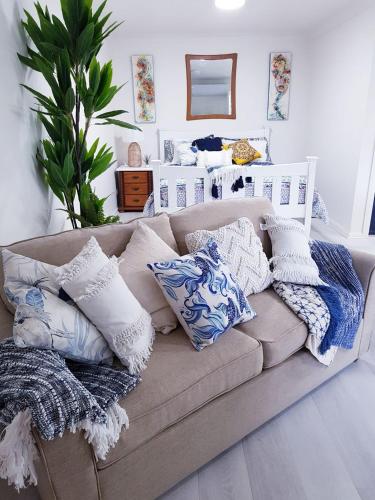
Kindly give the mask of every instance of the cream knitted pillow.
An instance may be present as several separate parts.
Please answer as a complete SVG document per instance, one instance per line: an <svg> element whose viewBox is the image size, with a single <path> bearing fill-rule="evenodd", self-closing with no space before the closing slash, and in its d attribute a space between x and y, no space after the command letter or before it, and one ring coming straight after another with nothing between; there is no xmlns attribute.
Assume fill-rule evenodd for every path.
<svg viewBox="0 0 375 500"><path fill-rule="evenodd" d="M236 280L246 296L263 291L271 284L272 278L267 257L263 251L262 244L254 229L253 225L248 218L243 217L233 223L222 227L214 231L202 230L198 230L193 233L187 234L185 238L186 244L190 252L194 252L205 246L210 239L213 239L217 244L223 258L226 262L233 276Z"/></svg>
<svg viewBox="0 0 375 500"><path fill-rule="evenodd" d="M151 322L151 317L134 296L119 273L117 257L108 258L102 251L96 239L92 237L77 256L69 263L55 269L54 273L59 284L103 335L107 341L110 347L124 365L128 367L131 374L137 373L146 367L146 363L150 355L154 336L154 332Z"/></svg>
<svg viewBox="0 0 375 500"><path fill-rule="evenodd" d="M318 267L312 258L309 245L309 240L306 235L304 226L299 221L272 214L264 215L265 223L261 225L261 228L268 231L272 244L272 257L271 261L273 268L273 276L274 280L312 286L325 285L325 283L320 279Z"/></svg>

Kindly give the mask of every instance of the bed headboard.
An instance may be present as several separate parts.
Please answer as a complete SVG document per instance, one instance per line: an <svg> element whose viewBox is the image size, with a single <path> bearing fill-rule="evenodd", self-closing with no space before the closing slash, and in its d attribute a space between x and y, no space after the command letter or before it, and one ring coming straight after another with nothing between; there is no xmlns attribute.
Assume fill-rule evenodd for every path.
<svg viewBox="0 0 375 500"><path fill-rule="evenodd" d="M218 137L224 137L230 139L252 138L254 139L259 138L266 138L268 142L268 147L270 147L271 128L262 128L261 129L242 131L214 131L210 130L209 132L205 131L198 131L194 132L188 131L159 130L159 156L162 163L166 163L165 154L165 147L170 147L167 145L173 143L173 141L193 141L198 138L206 136L213 133Z"/></svg>

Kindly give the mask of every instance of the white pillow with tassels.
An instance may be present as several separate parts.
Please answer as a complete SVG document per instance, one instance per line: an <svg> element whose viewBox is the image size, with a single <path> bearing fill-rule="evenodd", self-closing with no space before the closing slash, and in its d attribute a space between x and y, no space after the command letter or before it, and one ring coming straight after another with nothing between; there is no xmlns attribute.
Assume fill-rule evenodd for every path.
<svg viewBox="0 0 375 500"><path fill-rule="evenodd" d="M59 284L103 335L107 341L110 347L123 364L128 367L131 374L138 373L146 367L146 363L150 355L154 336L154 330L151 324L151 316L142 307L130 290L119 273L119 264L116 257L109 258L104 254L95 238L93 236L77 256L69 263L55 269L54 273Z"/></svg>
<svg viewBox="0 0 375 500"><path fill-rule="evenodd" d="M272 244L272 258L270 262L273 268L273 278L277 281L313 286L326 285L320 278L318 268L311 256L309 241L306 235L305 227L297 220L271 214L264 215L265 224L261 224L261 228L268 231Z"/></svg>

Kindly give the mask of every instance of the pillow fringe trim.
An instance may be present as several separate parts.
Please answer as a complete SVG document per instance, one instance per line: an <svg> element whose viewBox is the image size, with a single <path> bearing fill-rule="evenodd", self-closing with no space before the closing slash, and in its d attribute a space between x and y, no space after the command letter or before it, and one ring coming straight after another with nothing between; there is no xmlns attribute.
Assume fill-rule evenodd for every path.
<svg viewBox="0 0 375 500"><path fill-rule="evenodd" d="M90 262L102 251L95 237L92 236L89 240L80 254L78 254L73 263L67 265L65 270L64 268L65 266L56 269L55 273L59 281L60 286L64 287L63 286L67 283L71 281L89 267Z"/></svg>
<svg viewBox="0 0 375 500"><path fill-rule="evenodd" d="M74 300L77 302L88 300L93 298L100 294L105 288L107 288L119 272L119 263L117 258L118 257L114 256L110 258L108 263L101 269L96 278L93 282L89 283L85 289L83 294Z"/></svg>

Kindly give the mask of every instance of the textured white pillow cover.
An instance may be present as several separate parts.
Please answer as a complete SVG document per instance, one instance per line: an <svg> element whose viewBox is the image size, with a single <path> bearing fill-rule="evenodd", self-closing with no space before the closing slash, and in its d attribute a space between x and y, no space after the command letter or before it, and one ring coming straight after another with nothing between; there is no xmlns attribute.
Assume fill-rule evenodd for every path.
<svg viewBox="0 0 375 500"><path fill-rule="evenodd" d="M183 166L192 166L196 165L197 157L197 148L193 151L191 143L181 143L176 146L177 162L177 164Z"/></svg>
<svg viewBox="0 0 375 500"><path fill-rule="evenodd" d="M319 271L317 266L311 256L309 241L306 235L304 226L297 220L271 214L264 216L265 224L261 224L261 228L268 231L272 244L272 256L271 262L273 266L273 278L278 281L315 286L326 285L319 277Z"/></svg>
<svg viewBox="0 0 375 500"><path fill-rule="evenodd" d="M217 243L220 253L227 264L233 276L246 296L263 291L272 283L272 274L270 270L267 257L263 250L261 242L255 231L252 223L248 218L242 217L234 223L224 226L212 231L204 230L198 230L193 233L186 234L185 239L189 252L195 252L206 245L211 238Z"/></svg>
<svg viewBox="0 0 375 500"><path fill-rule="evenodd" d="M69 263L55 270L56 279L68 295L76 302L79 307L105 337L110 347L124 365L129 368L129 372L133 374L143 370L150 355L154 336L154 330L151 324L151 317L141 306L119 274L119 266L116 256L109 259L102 251L96 239L92 237L77 256Z"/></svg>
<svg viewBox="0 0 375 500"><path fill-rule="evenodd" d="M197 158L197 167L217 167L228 166L232 165L232 158L233 152L232 148L227 150L217 151L198 151Z"/></svg>

